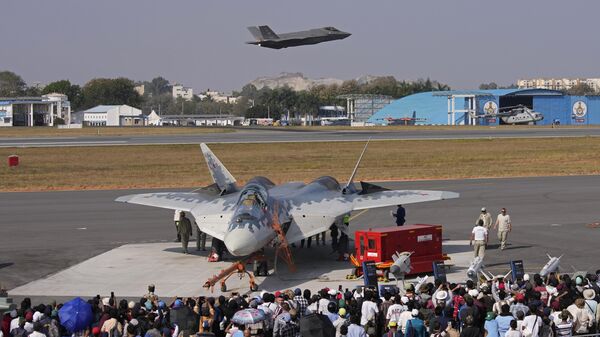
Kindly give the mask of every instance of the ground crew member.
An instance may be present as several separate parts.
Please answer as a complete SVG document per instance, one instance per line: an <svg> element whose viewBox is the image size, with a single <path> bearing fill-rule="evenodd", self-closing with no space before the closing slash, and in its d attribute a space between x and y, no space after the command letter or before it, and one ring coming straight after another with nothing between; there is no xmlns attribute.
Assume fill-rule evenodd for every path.
<svg viewBox="0 0 600 337"><path fill-rule="evenodd" d="M477 225L473 228L470 239L470 245L473 245L474 249L474 257L481 257L482 260L485 254L485 250L488 242L488 230L484 226L484 221L480 219Z"/></svg>
<svg viewBox="0 0 600 337"><path fill-rule="evenodd" d="M340 221L335 221L330 227L331 234L332 240L332 248L335 252L338 242L338 237L339 233L337 223Z"/></svg>
<svg viewBox="0 0 600 337"><path fill-rule="evenodd" d="M498 227L498 238L501 244L501 250L505 250L507 238L508 233L512 230L512 225L510 217L507 213L506 208L502 208L500 213L497 217L497 219L494 225L494 230Z"/></svg>
<svg viewBox="0 0 600 337"><path fill-rule="evenodd" d="M181 238L179 232L179 225L181 214L182 211L178 210L175 210L174 217L174 221L176 229L177 236L175 240L175 242L181 242Z"/></svg>
<svg viewBox="0 0 600 337"><path fill-rule="evenodd" d="M481 213L476 221L476 226L479 222L479 220L483 220L483 227L487 229L488 231L491 229L492 225L492 217L490 213L488 213L485 207L482 207L481 212Z"/></svg>
<svg viewBox="0 0 600 337"><path fill-rule="evenodd" d="M206 240L207 234L201 231L195 222L196 232L197 230L196 241L196 250L199 251L201 250L204 251L206 250Z"/></svg>
<svg viewBox="0 0 600 337"><path fill-rule="evenodd" d="M406 211L405 210L402 206L403 205L398 205L395 213L392 213L392 216L395 217L397 226L403 226L405 222Z"/></svg>
<svg viewBox="0 0 600 337"><path fill-rule="evenodd" d="M181 215L178 227L178 233L181 239L182 246L184 254L189 254L188 251L188 245L189 239L192 234L192 229L190 220L187 218L185 212L181 212Z"/></svg>

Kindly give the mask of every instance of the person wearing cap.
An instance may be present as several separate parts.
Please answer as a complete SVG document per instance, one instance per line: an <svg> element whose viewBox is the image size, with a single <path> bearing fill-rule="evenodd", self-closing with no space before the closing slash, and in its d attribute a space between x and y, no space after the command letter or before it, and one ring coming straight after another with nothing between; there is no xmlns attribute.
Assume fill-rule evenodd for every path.
<svg viewBox="0 0 600 337"><path fill-rule="evenodd" d="M495 319L495 314L491 311L486 314L485 318L484 329L484 336L489 337L499 337L498 324L498 323Z"/></svg>
<svg viewBox="0 0 600 337"><path fill-rule="evenodd" d="M181 217L178 226L178 233L180 237L184 254L189 254L188 249L188 245L189 239L192 234L192 228L190 220L186 217L186 213L185 212L181 212Z"/></svg>
<svg viewBox="0 0 600 337"><path fill-rule="evenodd" d="M349 323L347 316L347 312L345 308L340 308L338 311L338 315L337 319L333 322L333 325L336 330L336 337L340 337L341 333L341 327L344 325L348 325Z"/></svg>
<svg viewBox="0 0 600 337"><path fill-rule="evenodd" d="M585 306L588 311L594 318L595 324L600 321L600 310L598 310L598 303L596 300L596 293L594 289L588 288L583 291L583 295L585 302ZM591 329L594 330L596 329Z"/></svg>
<svg viewBox="0 0 600 337"><path fill-rule="evenodd" d="M501 244L500 248L503 250L506 248L506 243L508 234L512 229L512 225L510 216L507 212L506 208L502 208L500 214L498 215L495 223L493 229L498 229L498 238Z"/></svg>
<svg viewBox="0 0 600 337"><path fill-rule="evenodd" d="M423 320L419 316L419 310L415 309L411 309L411 314L412 318L406 323L405 333L404 334L409 336L416 337L427 337L428 335L426 327Z"/></svg>
<svg viewBox="0 0 600 337"><path fill-rule="evenodd" d="M485 207L482 207L479 215L475 223L477 225L481 219L483 222L483 227L487 229L488 231L491 229L492 225L492 217Z"/></svg>
<svg viewBox="0 0 600 337"><path fill-rule="evenodd" d="M484 226L484 221L480 219L477 224L472 230L470 240L470 245L473 245L474 249L474 257L479 257L483 259L485 255L485 251L488 241L488 230Z"/></svg>
<svg viewBox="0 0 600 337"><path fill-rule="evenodd" d="M403 335L399 332L398 331L397 323L393 321L392 321L388 323L388 331L385 333L384 333L382 337L402 337Z"/></svg>

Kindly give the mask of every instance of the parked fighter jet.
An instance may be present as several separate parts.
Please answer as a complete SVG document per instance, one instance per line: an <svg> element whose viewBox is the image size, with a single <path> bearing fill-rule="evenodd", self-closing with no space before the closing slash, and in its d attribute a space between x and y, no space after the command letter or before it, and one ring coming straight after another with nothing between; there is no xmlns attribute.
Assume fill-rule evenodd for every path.
<svg viewBox="0 0 600 337"><path fill-rule="evenodd" d="M358 190L353 183L360 162L366 150L366 144L347 184L341 185L334 177L323 176L308 184L300 182L291 182L280 185L276 185L267 178L259 176L251 179L243 186L238 186L235 179L209 148L204 144L200 145L215 184L193 193L173 192L138 194L119 197L116 201L191 212L200 230L223 242L230 253L235 256L247 256L256 252L271 243L280 245L297 242L327 230L337 218L352 211L396 205L455 198L460 194L452 192L421 190L390 190L371 184L361 182L362 189Z"/></svg>
<svg viewBox="0 0 600 337"><path fill-rule="evenodd" d="M267 48L278 49L303 45L308 45L335 40L344 39L351 35L350 33L344 32L332 27L327 27L295 32L280 34L276 34L270 27L265 25L266 26L253 26L248 28L251 34L255 37L256 41L246 42L248 44L252 44Z"/></svg>

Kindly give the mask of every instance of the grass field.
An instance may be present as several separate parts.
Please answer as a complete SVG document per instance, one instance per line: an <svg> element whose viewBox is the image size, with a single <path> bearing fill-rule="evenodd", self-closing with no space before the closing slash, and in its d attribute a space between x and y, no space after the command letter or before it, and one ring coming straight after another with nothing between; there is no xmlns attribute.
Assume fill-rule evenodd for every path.
<svg viewBox="0 0 600 337"><path fill-rule="evenodd" d="M234 132L232 129L214 127L86 127L78 129L60 129L53 127L8 127L6 128L0 128L0 138L37 137L65 137L88 136L130 136L153 135L182 135L206 133Z"/></svg>
<svg viewBox="0 0 600 337"><path fill-rule="evenodd" d="M460 178L599 174L600 170L600 137L582 138L515 139L420 141L371 141L356 179L377 180L454 179ZM198 145L166 145L162 146L133 146L54 148L1 148L0 153L3 163L0 169L0 191L15 191L173 187L193 187L212 183ZM346 181L364 144L357 142L324 143L233 144L215 144L210 147L237 179L242 182L256 175L265 175L277 183L291 180L308 181L322 175L331 175L342 181ZM7 168L6 157L11 154L20 155L21 165L16 168Z"/></svg>
<svg viewBox="0 0 600 337"><path fill-rule="evenodd" d="M106 136L133 136L156 135L189 135L207 133L234 132L241 129L210 127L86 127L79 129L60 129L53 127L10 127L8 128L0 128L0 138L39 137L62 137L95 136L99 137ZM421 130L440 131L450 131L463 132L466 130L498 130L538 128L550 128L550 126L529 126L525 125L515 126L445 126L381 126L361 127L339 126L315 126L305 127L301 126L283 127L254 127L251 129L288 130L327 131L392 131L397 132ZM564 126L561 128L599 128L599 126Z"/></svg>

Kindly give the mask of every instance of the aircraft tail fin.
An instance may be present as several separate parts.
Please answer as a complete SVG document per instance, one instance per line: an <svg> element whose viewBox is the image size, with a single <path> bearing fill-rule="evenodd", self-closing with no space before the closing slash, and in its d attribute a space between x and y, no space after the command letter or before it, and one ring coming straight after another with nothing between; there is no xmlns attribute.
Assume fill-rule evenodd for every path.
<svg viewBox="0 0 600 337"><path fill-rule="evenodd" d="M367 148L370 141L370 137L369 139L365 145L361 154L348 181L346 185L343 190L343 193L346 194L350 192L355 192L354 185L354 179L359 167L361 161Z"/></svg>
<svg viewBox="0 0 600 337"><path fill-rule="evenodd" d="M236 180L227 169L209 148L206 144L203 143L199 145L204 156L210 173L215 183L221 191L221 193L231 192L229 191L235 190L235 186Z"/></svg>
<svg viewBox="0 0 600 337"><path fill-rule="evenodd" d="M279 37L270 27L265 25L266 26L255 26L247 27L247 28L257 41L261 41L274 39L278 39Z"/></svg>

